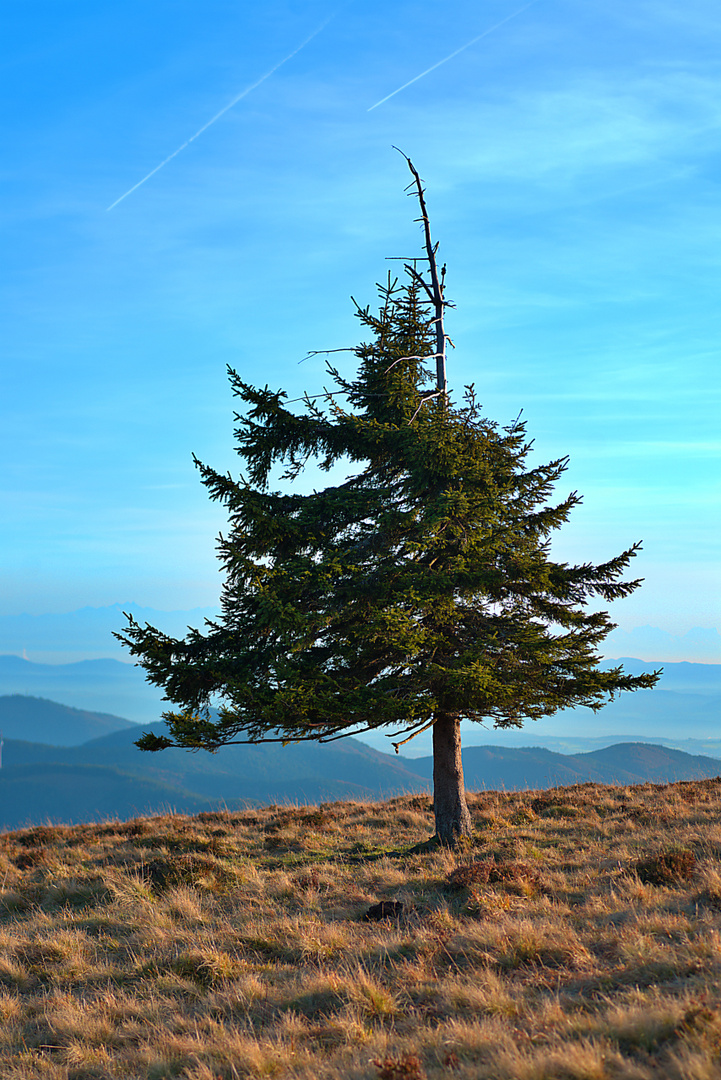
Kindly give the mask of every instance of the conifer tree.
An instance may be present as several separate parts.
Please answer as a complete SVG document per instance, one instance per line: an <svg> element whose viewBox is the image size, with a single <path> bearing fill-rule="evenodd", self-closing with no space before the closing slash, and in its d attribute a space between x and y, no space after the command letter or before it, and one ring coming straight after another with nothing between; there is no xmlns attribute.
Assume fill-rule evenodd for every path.
<svg viewBox="0 0 721 1080"><path fill-rule="evenodd" d="M549 540L581 500L576 491L554 503L552 491L567 467L567 457L531 467L524 423L502 428L483 415L472 387L454 404L446 389L445 269L438 271L421 181L409 160L424 233L426 271L409 261L403 282L390 278L380 287L380 308L356 307L367 340L355 349L358 371L351 379L329 364L334 389L292 404L283 391L257 388L229 369L232 391L241 401L235 435L245 474L236 480L194 459L211 497L225 505L230 529L218 542L226 575L220 618L178 640L131 618L119 637L175 707L164 714L169 735L145 734L137 744L146 751L175 747L211 750L236 742L330 740L388 727L397 734L396 748L430 727L433 731L435 824L438 840L451 845L471 831L461 763L460 719L509 728L578 704L596 710L620 692L653 686L659 673L630 676L620 667L602 669L598 648L614 625L606 611L587 610L594 597L609 602L629 595L641 582L622 578L640 543L602 564L571 565L553 560ZM348 464L349 478L306 495L293 491L293 482L310 462L327 471L340 461ZM279 491L271 486L271 471L279 465L285 469Z"/></svg>

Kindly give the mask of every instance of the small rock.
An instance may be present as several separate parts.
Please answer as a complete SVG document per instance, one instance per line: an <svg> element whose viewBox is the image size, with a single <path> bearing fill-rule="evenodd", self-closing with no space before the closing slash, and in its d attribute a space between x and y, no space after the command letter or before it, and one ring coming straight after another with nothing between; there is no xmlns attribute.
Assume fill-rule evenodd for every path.
<svg viewBox="0 0 721 1080"><path fill-rule="evenodd" d="M404 904L399 901L382 901L370 907L364 915L364 919L368 921L379 921L388 918L399 918L402 914L404 910Z"/></svg>

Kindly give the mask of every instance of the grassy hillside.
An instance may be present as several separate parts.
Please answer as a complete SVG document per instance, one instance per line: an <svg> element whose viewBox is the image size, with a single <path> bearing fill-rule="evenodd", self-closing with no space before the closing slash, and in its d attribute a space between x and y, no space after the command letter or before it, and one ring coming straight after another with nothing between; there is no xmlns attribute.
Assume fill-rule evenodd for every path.
<svg viewBox="0 0 721 1080"><path fill-rule="evenodd" d="M304 1080L435 1080L442 1077L497 1080L709 1080L719 1076L721 1038L721 779L664 786L606 787L591 784L549 791L471 796L474 840L456 854L425 843L433 828L428 796L405 796L383 804L352 802L161 818L10 833L0 837L0 1072L4 1080L48 1080L300 1078ZM369 922L363 915L380 900L402 904L391 917Z"/></svg>

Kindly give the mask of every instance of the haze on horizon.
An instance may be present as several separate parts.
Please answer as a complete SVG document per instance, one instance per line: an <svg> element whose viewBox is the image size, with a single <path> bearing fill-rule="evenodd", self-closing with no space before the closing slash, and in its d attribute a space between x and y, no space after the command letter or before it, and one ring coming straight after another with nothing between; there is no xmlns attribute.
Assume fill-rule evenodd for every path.
<svg viewBox="0 0 721 1080"><path fill-rule="evenodd" d="M205 620L218 616L218 606L201 607L185 611L161 611L131 603L125 603L49 614L0 615L0 656L17 656L36 664L65 665L84 660L111 658L132 664L132 658L112 635L124 624L123 612L130 612L140 622L149 622L174 636L184 637L189 625L202 630ZM629 631L617 627L604 641L601 653L608 660L630 657L655 664L663 663L721 664L721 635L717 629L696 627L683 634L674 634L652 626L638 626Z"/></svg>
<svg viewBox="0 0 721 1080"><path fill-rule="evenodd" d="M721 16L708 0L692 0L681 9L658 1L589 7L573 0L437 4L269 3L261 6L132 1L112 10L80 0L13 9L0 50L14 112L6 118L5 252L0 282L5 354L0 386L3 469L0 617L106 607L130 597L141 606L174 611L216 605L221 581L214 540L225 519L199 483L190 452L217 468L238 471L226 364L293 397L322 390L326 380L322 355L298 363L310 351L356 345L360 337L349 294L366 304L393 257L421 251L415 208L405 197L406 171L393 143L411 155L422 176L455 310L447 326L456 346L448 362L453 393L472 381L490 417L505 425L522 412L540 459L571 455L563 489L579 489L585 500L554 546L562 558L601 561L641 538L645 548L631 568L646 584L610 611L625 634L648 624L674 636L719 625L719 229L718 146L721 139Z"/></svg>

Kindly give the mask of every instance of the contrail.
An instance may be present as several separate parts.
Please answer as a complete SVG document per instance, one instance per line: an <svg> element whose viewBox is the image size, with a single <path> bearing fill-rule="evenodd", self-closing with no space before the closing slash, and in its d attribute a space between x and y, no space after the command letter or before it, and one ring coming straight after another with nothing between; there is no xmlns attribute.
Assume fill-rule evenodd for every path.
<svg viewBox="0 0 721 1080"><path fill-rule="evenodd" d="M298 53L315 37L325 28L337 12L335 12L319 26L297 47L283 59L265 73L256 81L247 87L237 95L179 147L138 182L106 208L107 212L111 210L160 170L241 100L258 87Z"/></svg>
<svg viewBox="0 0 721 1080"><path fill-rule="evenodd" d="M371 106L367 111L372 111L396 95L455 57L485 37L535 4L539 0L529 0L531 1L495 24L453 52L395 90Z"/></svg>

